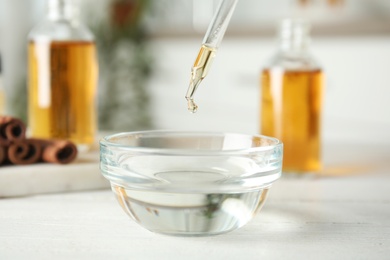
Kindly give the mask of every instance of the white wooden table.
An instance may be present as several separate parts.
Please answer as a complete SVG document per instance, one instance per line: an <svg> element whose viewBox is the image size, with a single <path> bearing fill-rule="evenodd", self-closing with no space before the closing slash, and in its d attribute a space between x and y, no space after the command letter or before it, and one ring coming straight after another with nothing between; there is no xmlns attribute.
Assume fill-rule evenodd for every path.
<svg viewBox="0 0 390 260"><path fill-rule="evenodd" d="M330 144L325 147L325 176L285 176L272 187L267 202L258 216L251 223L236 231L215 237L172 237L152 233L141 228L124 213L109 190L92 191L0 199L0 259L203 259L390 259L390 147L386 146L335 144Z"/></svg>

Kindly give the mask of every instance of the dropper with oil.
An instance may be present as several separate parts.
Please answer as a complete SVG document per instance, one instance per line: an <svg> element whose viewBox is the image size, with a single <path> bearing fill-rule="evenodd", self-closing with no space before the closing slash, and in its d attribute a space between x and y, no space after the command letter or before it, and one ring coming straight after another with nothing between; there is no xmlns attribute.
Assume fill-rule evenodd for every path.
<svg viewBox="0 0 390 260"><path fill-rule="evenodd" d="M237 4L238 0L221 0L218 8L209 26L198 54L193 66L191 70L191 74L190 83L185 97L188 103L188 110L193 113L197 112L198 107L194 101L194 95L198 87L202 81L207 75L213 61L216 55L217 50L220 45L229 23L232 15Z"/></svg>

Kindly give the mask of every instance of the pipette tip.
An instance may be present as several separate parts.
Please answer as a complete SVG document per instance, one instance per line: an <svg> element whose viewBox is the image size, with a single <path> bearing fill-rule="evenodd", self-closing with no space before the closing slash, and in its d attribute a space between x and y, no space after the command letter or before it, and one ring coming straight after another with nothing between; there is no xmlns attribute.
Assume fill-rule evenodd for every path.
<svg viewBox="0 0 390 260"><path fill-rule="evenodd" d="M198 109L198 107L192 98L186 98L188 103L188 108L189 112L194 113L196 113Z"/></svg>

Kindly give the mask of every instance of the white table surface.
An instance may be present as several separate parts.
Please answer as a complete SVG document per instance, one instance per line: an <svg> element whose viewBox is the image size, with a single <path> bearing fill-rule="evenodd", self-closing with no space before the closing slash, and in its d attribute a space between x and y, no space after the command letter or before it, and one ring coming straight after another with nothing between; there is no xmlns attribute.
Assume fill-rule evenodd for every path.
<svg viewBox="0 0 390 260"><path fill-rule="evenodd" d="M390 147L386 146L330 144L325 147L325 168L322 176L299 176L285 175L274 184L264 207L252 221L241 229L222 235L210 237L172 237L152 233L143 229L130 219L119 206L110 190L101 190L70 193L38 195L0 200L0 259L187 259L390 259Z"/></svg>

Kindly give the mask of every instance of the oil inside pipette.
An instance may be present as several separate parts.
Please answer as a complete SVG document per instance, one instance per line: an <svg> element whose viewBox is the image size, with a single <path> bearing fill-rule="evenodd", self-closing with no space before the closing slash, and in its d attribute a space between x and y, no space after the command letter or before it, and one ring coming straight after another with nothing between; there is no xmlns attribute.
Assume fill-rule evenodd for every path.
<svg viewBox="0 0 390 260"><path fill-rule="evenodd" d="M186 97L188 104L188 110L193 113L197 112L198 107L194 101L194 95L198 87L201 82L207 75L216 54L216 49L209 47L205 45L202 45L192 68L191 73L191 77L189 87L187 92Z"/></svg>

